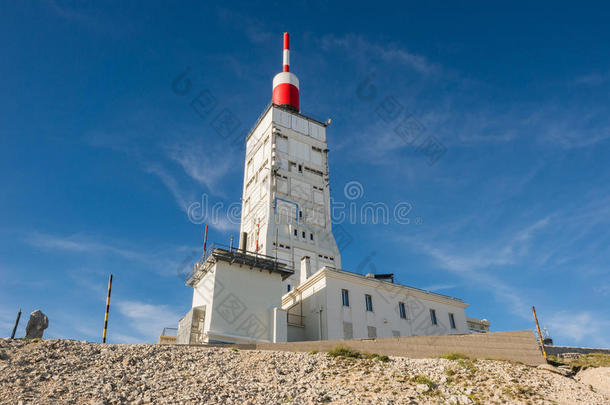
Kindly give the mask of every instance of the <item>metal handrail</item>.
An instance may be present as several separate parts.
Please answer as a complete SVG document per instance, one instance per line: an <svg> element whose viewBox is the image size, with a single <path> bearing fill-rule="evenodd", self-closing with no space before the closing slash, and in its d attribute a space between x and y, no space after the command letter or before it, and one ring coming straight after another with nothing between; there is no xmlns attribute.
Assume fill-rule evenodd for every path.
<svg viewBox="0 0 610 405"><path fill-rule="evenodd" d="M292 271L294 271L294 262L287 263L273 256L266 255L261 253L244 250L234 246L230 246L220 243L212 243L202 256L193 266L191 272L187 275L186 280L190 280L197 272L199 267L204 265L204 264L209 257L213 255L215 251L219 249L243 258L245 256L254 257L255 261L259 259L262 261L270 261L274 262L274 269L278 270L285 269Z"/></svg>
<svg viewBox="0 0 610 405"><path fill-rule="evenodd" d="M292 326L296 326L305 327L304 322L305 316L288 312L287 313L287 324Z"/></svg>

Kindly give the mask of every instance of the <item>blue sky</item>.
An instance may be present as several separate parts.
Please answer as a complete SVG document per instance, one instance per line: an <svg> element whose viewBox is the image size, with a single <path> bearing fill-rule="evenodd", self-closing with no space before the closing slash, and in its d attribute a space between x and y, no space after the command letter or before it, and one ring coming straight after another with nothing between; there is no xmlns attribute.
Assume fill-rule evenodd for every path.
<svg viewBox="0 0 610 405"><path fill-rule="evenodd" d="M215 113L225 108L240 120L239 134L248 131L271 98L271 77L281 69L281 33L291 32L291 69L301 80L301 111L321 120L333 118L328 131L332 196L338 203L411 203L410 224L342 223L341 228L352 240L341 250L344 269L395 273L402 283L462 298L469 304L468 315L490 319L493 330L533 329L531 304L557 343L610 347L609 278L610 172L610 69L608 9L601 6L514 3L502 6L485 2L465 4L413 3L329 5L322 2L217 5L182 2L178 5L150 2L91 5L80 2L39 1L0 4L0 170L0 335L9 335L19 306L27 313L19 328L22 335L29 311L40 308L51 318L46 336L100 341L108 273L115 274L109 332L109 342L154 342L164 326L173 326L190 307L191 291L179 274L201 255L202 226L189 221L186 208L206 195L210 205L240 202L244 151L217 135L211 124ZM446 151L433 165L425 152L398 136L394 129L403 116L416 121L423 139L436 139ZM224 217L211 224L209 240L227 243L239 228ZM192 98L206 89L218 104L209 116L198 115L191 107ZM184 96L173 90L173 81L186 70L191 87ZM350 201L344 194L345 184L356 181L362 186L363 197ZM389 101L399 116L382 115Z"/></svg>

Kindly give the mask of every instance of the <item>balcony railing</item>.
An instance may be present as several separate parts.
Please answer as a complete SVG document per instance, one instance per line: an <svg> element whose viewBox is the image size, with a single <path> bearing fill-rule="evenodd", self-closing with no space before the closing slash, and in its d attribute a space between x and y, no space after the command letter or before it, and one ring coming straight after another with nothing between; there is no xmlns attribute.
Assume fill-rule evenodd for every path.
<svg viewBox="0 0 610 405"><path fill-rule="evenodd" d="M297 314L289 313L288 311L287 316L287 324L291 326L303 327L305 326L304 321L304 316Z"/></svg>

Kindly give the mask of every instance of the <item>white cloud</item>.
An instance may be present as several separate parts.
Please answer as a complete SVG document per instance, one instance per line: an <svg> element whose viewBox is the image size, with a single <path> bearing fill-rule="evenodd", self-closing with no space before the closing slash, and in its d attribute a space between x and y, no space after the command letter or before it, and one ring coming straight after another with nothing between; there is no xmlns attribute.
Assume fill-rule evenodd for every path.
<svg viewBox="0 0 610 405"><path fill-rule="evenodd" d="M116 303L119 312L129 320L129 324L132 328L131 332L137 332L141 338L149 342L155 342L158 337L161 333L164 327L176 327L179 320L183 315L166 305L157 305L136 301L124 300ZM133 336L128 329L126 335L113 335L118 338L132 343L139 338Z"/></svg>
<svg viewBox="0 0 610 405"><path fill-rule="evenodd" d="M596 344L610 346L607 340L608 329L610 326L610 321L599 314L588 311L561 311L551 315L545 322L543 319L543 327L547 326L555 344L562 344L562 340L567 341L567 344L577 344L586 338Z"/></svg>
<svg viewBox="0 0 610 405"><path fill-rule="evenodd" d="M334 52L338 49L340 49L352 57L359 60L367 60L371 58L379 59L386 63L393 63L403 67L407 67L421 74L431 74L440 71L440 65L431 62L424 56L413 53L401 47L394 43L390 43L382 45L377 43L370 42L359 35L350 34L340 37L333 35L326 35L321 40L321 47L326 51Z"/></svg>
<svg viewBox="0 0 610 405"><path fill-rule="evenodd" d="M148 268L163 276L173 275L177 274L180 268L180 263L184 260L185 256L191 255L193 251L198 251L201 249L196 246L168 246L148 251L143 251L130 247L124 247L120 246L120 242L115 241L107 242L102 242L89 236L77 234L66 236L61 236L39 233L35 232L28 235L24 238L25 242L40 249L55 252L70 252L75 254L100 255L116 256L133 262L137 262L143 264Z"/></svg>
<svg viewBox="0 0 610 405"><path fill-rule="evenodd" d="M216 186L226 175L234 165L233 159L231 154L223 153L211 145L206 146L200 143L186 143L173 145L167 149L168 157L179 164L187 175L202 185L206 186L211 193L218 194Z"/></svg>

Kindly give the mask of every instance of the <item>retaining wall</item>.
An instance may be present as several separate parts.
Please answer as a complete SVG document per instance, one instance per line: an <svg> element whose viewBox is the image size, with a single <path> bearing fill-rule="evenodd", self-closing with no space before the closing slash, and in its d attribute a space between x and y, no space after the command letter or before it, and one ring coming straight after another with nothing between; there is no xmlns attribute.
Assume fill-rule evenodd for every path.
<svg viewBox="0 0 610 405"><path fill-rule="evenodd" d="M383 355L417 358L425 358L438 357L448 353L462 353L479 359L490 358L516 361L533 366L546 363L541 353L534 335L531 331L512 331L508 332L495 332L459 335L421 336L389 338L341 340L327 341L313 341L278 343L262 343L239 346L244 349L295 351L303 352L315 350L322 352L339 345L345 345L356 351L375 353Z"/></svg>

